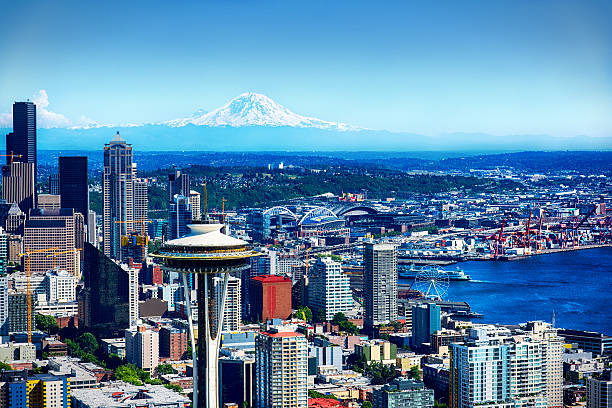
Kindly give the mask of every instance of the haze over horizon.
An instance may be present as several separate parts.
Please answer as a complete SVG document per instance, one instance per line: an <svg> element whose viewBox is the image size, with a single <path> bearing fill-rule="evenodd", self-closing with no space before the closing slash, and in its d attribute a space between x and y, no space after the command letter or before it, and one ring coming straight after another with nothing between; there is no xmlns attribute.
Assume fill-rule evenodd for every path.
<svg viewBox="0 0 612 408"><path fill-rule="evenodd" d="M184 2L179 5L153 1L146 7L118 2L102 5L69 1L61 2L13 3L0 18L7 32L20 32L19 41L9 36L0 37L0 49L5 58L0 68L0 127L10 127L10 111L13 100L36 100L40 127L69 127L158 123L190 117L197 110L213 111L244 92L257 92L301 116L362 128L435 136L458 133L497 135L544 135L554 137L612 137L612 27L608 24L612 11L610 2L561 2L552 0L535 3L509 1L407 5L402 2L310 2L306 5L292 2Z"/></svg>

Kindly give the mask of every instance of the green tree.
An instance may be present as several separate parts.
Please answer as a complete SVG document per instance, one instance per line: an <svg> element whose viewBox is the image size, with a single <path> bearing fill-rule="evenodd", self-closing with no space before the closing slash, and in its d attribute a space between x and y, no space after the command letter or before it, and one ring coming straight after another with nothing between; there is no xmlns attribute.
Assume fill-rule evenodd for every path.
<svg viewBox="0 0 612 408"><path fill-rule="evenodd" d="M165 387L169 389L178 393L183 394L183 389L179 386L175 384L164 384L164 388Z"/></svg>
<svg viewBox="0 0 612 408"><path fill-rule="evenodd" d="M409 376L414 379L419 380L421 379L421 375L420 372L419 367L415 365L416 366L412 366L409 371Z"/></svg>
<svg viewBox="0 0 612 408"><path fill-rule="evenodd" d="M59 325L54 317L40 314L37 313L35 317L36 327L46 333L53 334L57 334L59 331Z"/></svg>
<svg viewBox="0 0 612 408"><path fill-rule="evenodd" d="M0 362L0 371L4 370L8 371L12 370L12 367L9 365L3 362Z"/></svg>
<svg viewBox="0 0 612 408"><path fill-rule="evenodd" d="M313 319L313 315L311 310L309 307L305 306L299 306L296 313L297 318L301 318L300 319L304 318L307 322L311 323Z"/></svg>
<svg viewBox="0 0 612 408"><path fill-rule="evenodd" d="M318 309L315 315L314 321L317 323L321 323L325 322L326 318L325 313L322 309Z"/></svg>
<svg viewBox="0 0 612 408"><path fill-rule="evenodd" d="M364 401L361 406L361 408L373 408L373 404L369 401Z"/></svg>
<svg viewBox="0 0 612 408"><path fill-rule="evenodd" d="M117 368L114 373L115 379L124 381L134 385L139 386L143 384L138 374L137 369L134 365L130 364L126 364L118 367Z"/></svg>
<svg viewBox="0 0 612 408"><path fill-rule="evenodd" d="M94 335L88 332L86 332L79 336L77 340L78 344L82 350L88 353L94 353L98 348L98 343Z"/></svg>
<svg viewBox="0 0 612 408"><path fill-rule="evenodd" d="M174 372L174 368L169 364L160 364L159 366L158 364L157 370L158 374L173 374Z"/></svg>

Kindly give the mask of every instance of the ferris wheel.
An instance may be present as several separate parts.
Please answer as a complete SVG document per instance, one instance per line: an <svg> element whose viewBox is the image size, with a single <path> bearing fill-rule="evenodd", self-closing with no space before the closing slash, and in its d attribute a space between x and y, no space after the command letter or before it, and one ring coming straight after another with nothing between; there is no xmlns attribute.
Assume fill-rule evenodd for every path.
<svg viewBox="0 0 612 408"><path fill-rule="evenodd" d="M414 289L419 290L426 299L441 300L447 292L450 284L448 275L443 271L434 267L424 268L420 271L418 273L415 279L414 285Z"/></svg>

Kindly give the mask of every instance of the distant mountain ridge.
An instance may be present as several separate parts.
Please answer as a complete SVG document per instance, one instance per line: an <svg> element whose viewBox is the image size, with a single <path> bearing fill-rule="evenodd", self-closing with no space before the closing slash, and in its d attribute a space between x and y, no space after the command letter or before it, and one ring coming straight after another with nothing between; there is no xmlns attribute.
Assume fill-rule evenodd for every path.
<svg viewBox="0 0 612 408"><path fill-rule="evenodd" d="M343 131L350 130L358 130L358 128L342 123L337 123L300 115L293 112L264 95L257 93L243 93L222 106L210 112L201 109L197 111L190 117L176 119L162 122L157 124L173 127L183 127L189 125L212 127L243 127L247 126L284 127L330 129Z"/></svg>

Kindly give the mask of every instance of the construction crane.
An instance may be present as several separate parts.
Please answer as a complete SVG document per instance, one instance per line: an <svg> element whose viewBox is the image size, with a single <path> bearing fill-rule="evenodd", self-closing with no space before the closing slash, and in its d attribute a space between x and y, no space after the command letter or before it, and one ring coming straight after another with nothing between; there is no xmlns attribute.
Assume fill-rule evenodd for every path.
<svg viewBox="0 0 612 408"><path fill-rule="evenodd" d="M76 253L77 251L81 251L81 249L79 248L75 248L73 249L57 252L58 251L54 251L53 253L46 256L47 258L52 257L53 257L53 269L56 270L57 270L57 262L56 264L57 259L57 255L60 255L70 253Z"/></svg>
<svg viewBox="0 0 612 408"><path fill-rule="evenodd" d="M134 220L132 221L115 221L115 223L122 224L140 224L142 225L141 230L142 238L142 252L143 264L145 260L145 247L147 243L147 241L145 233L145 226L147 223L151 223L153 221L147 220Z"/></svg>
<svg viewBox="0 0 612 408"><path fill-rule="evenodd" d="M527 226L526 230L527 240L527 244L526 248L528 248L530 252L531 250L531 245L530 230L530 226L532 214L532 210L530 210Z"/></svg>
<svg viewBox="0 0 612 408"><path fill-rule="evenodd" d="M31 343L32 337L32 327L31 323L32 315L31 293L30 276L30 258L32 254L40 253L59 250L60 248L55 247L51 248L29 251L29 246L24 253L17 254L20 257L26 257L26 292L27 314L27 329L28 343Z"/></svg>
<svg viewBox="0 0 612 408"><path fill-rule="evenodd" d="M222 201L222 214L221 223L223 226L223 231L221 232L225 233L225 202L227 202L227 201L223 196Z"/></svg>
<svg viewBox="0 0 612 408"><path fill-rule="evenodd" d="M11 152L12 153L8 154L0 155L0 156L5 157L10 157L11 159L9 164L13 162L13 158L18 157L16 158L20 158L23 156L21 155L16 155Z"/></svg>

